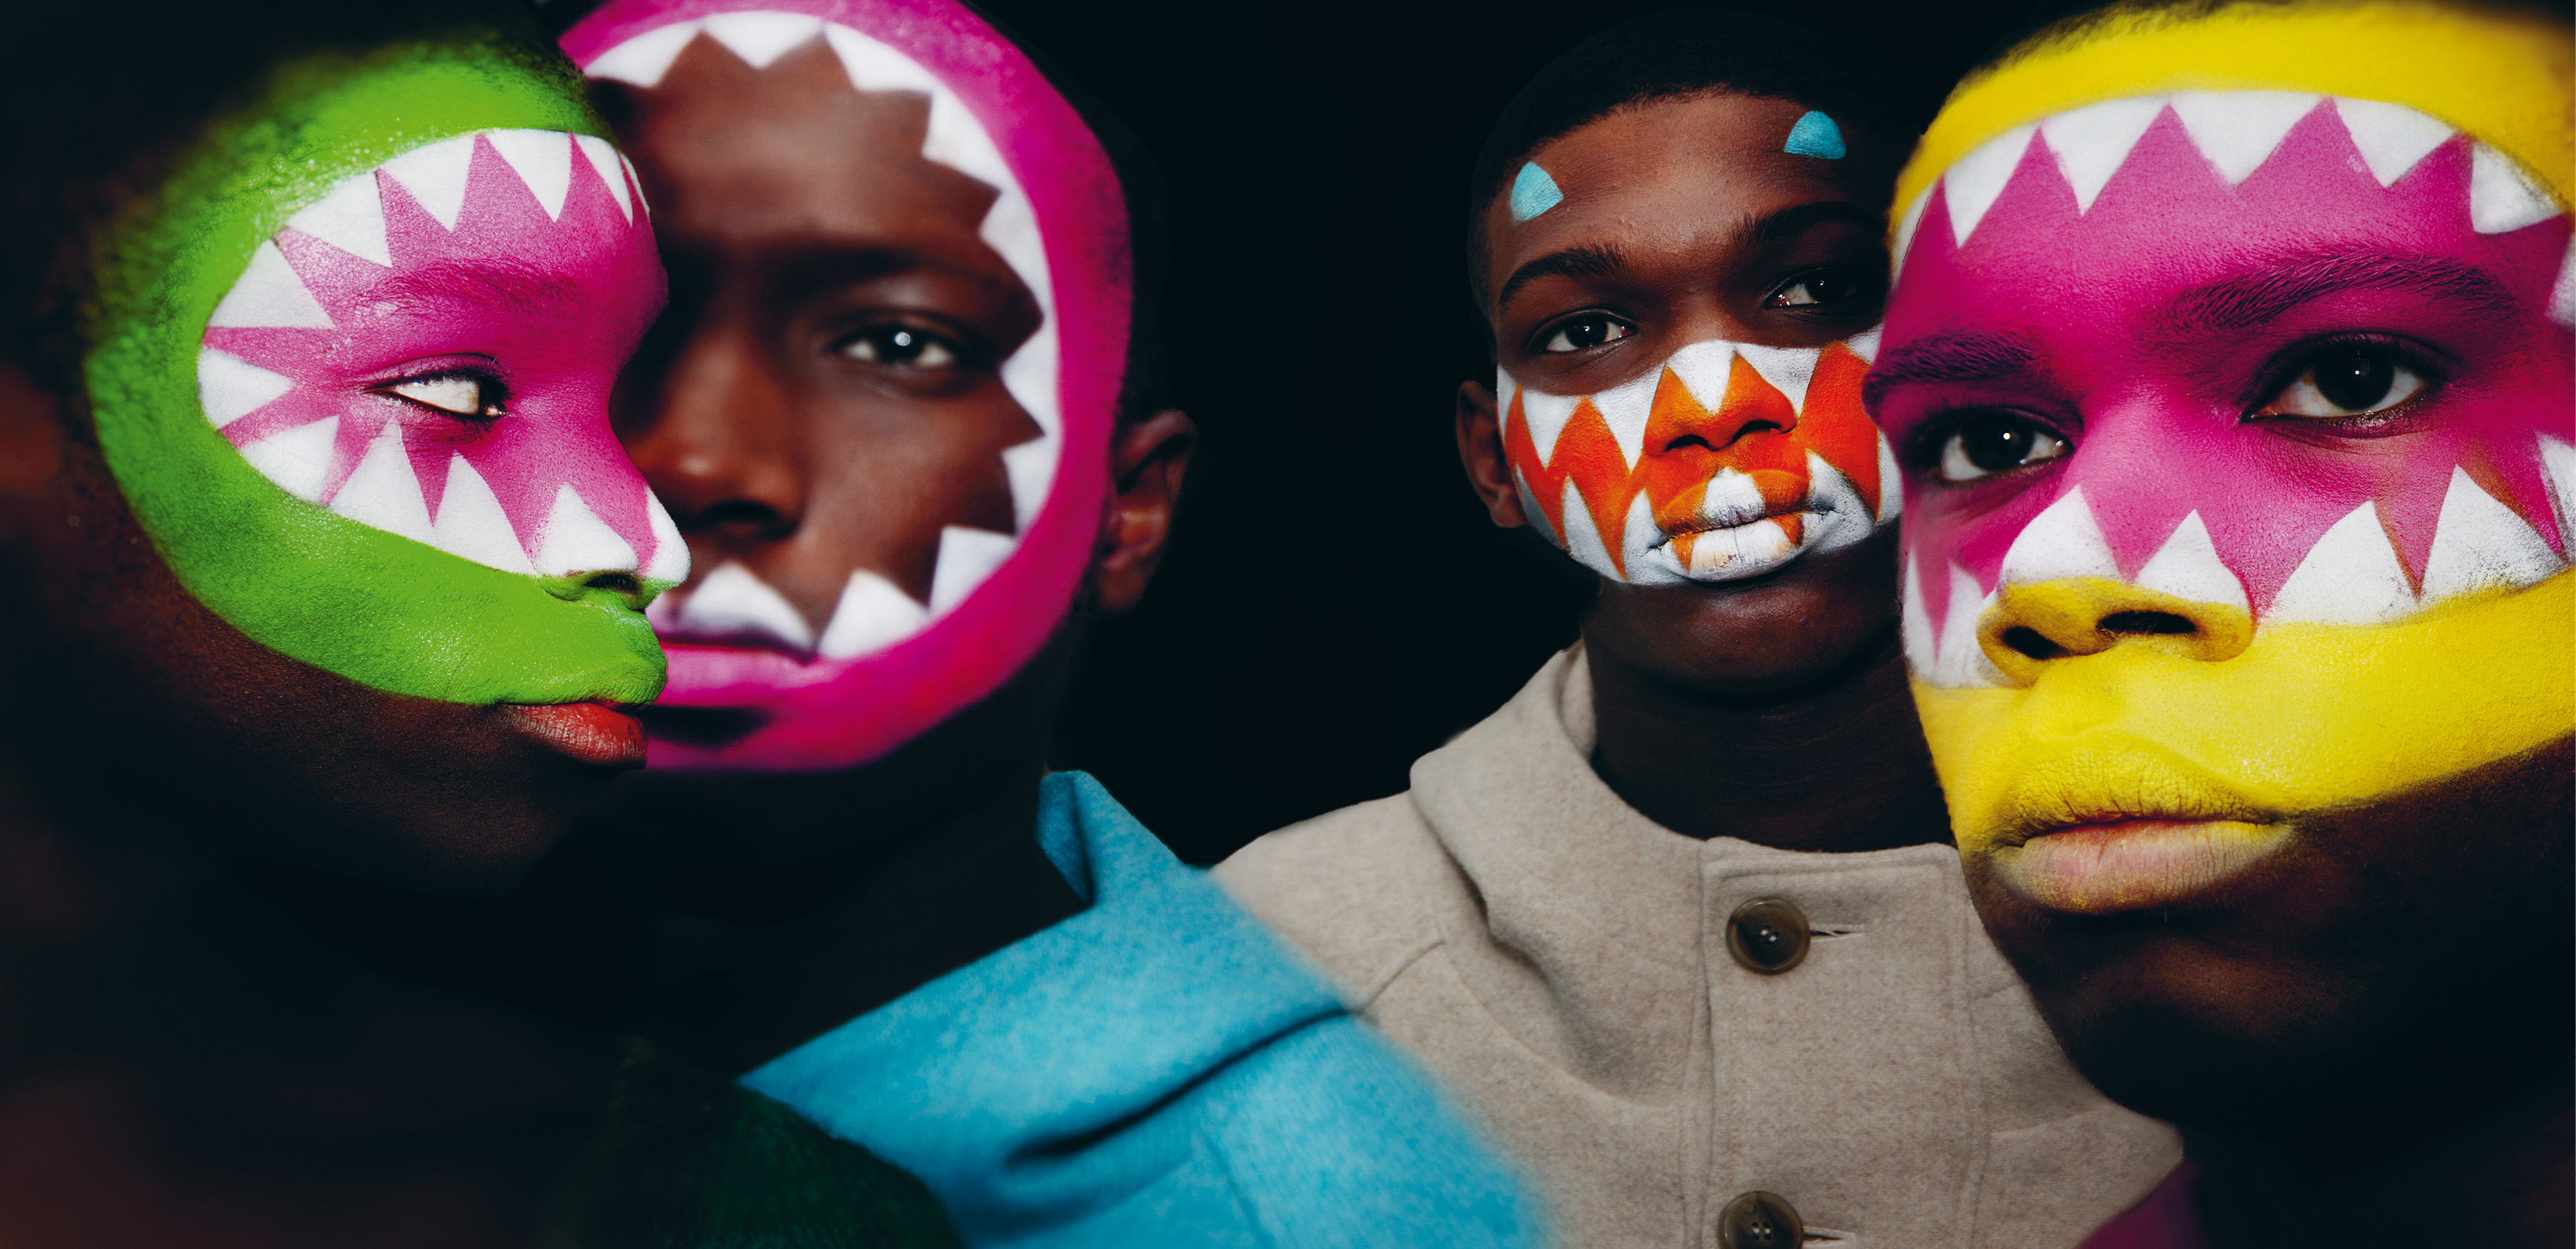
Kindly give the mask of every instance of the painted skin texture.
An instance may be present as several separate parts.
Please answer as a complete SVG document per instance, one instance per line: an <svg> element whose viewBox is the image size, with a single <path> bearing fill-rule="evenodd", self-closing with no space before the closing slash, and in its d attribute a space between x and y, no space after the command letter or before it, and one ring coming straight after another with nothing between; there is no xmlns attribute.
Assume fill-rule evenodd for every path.
<svg viewBox="0 0 2576 1249"><path fill-rule="evenodd" d="M2546 34L2390 4L2284 14L2255 5L2220 18L2040 58L2005 89L1964 88L1954 114L1996 128L1974 144L1947 113L1900 185L1915 197L1897 229L1900 268L1871 405L1910 463L1906 636L1920 706L1964 849L2039 906L2099 913L2155 905L2204 891L2284 850L2302 818L2432 786L2566 738L2576 721L2568 563L2576 413L2571 413L2569 160L2564 125L2565 60ZM2351 95L2355 67L2389 69L2410 67L2408 104ZM2265 36L2336 51L2297 76L2258 55ZM2359 358L2385 371L2337 403L2318 380ZM1980 425L2021 440L1986 466L1964 456ZM2159 74L2246 89L2173 91ZM2457 131L2458 109L2492 130Z"/></svg>
<svg viewBox="0 0 2576 1249"><path fill-rule="evenodd" d="M607 435L605 393L660 300L660 270L641 228L621 214L597 158L579 159L572 134L599 128L552 69L488 47L418 46L382 50L361 64L311 63L290 71L246 123L211 132L163 189L113 231L99 258L101 336L86 365L101 447L128 500L183 585L244 634L287 655L383 691L468 704L641 703L659 691L663 666L641 610L653 587L635 574L656 553L649 495ZM460 456L524 525L527 494L545 484L579 483L601 525L525 524L523 555L543 554L550 529L560 556L545 573L510 566L498 543L482 541L474 558L433 547L437 533L405 522L386 470L407 468L434 485ZM562 144L560 219L539 205L548 183L501 164L489 138L471 141L468 178L445 178L453 220L428 220L381 165L481 131L502 135L545 168L544 144ZM337 413L336 445L313 449L318 489L298 498L228 439L300 425ZM433 367L481 372L509 389L503 416L464 422L384 391ZM365 258L289 223L334 194L343 207L372 180L383 192L385 252ZM358 436L370 425L397 431L371 474ZM350 245L374 251L362 214L328 213ZM621 529L622 556L597 540ZM415 486L409 507L434 510ZM678 574L667 553L653 572Z"/></svg>
<svg viewBox="0 0 2576 1249"><path fill-rule="evenodd" d="M1106 497L1106 458L1124 366L1130 294L1124 202L1104 149L1024 55L963 8L937 3L866 7L809 0L747 12L721 3L610 3L565 35L564 47L593 77L620 81L649 96L680 56L714 45L754 70L786 73L823 48L859 93L917 93L930 99L920 154L947 177L962 173L979 192L977 235L1008 267L1036 311L1035 325L999 363L1000 381L1027 423L990 474L1009 491L1002 515L986 517L966 499L920 553L929 572L863 563L837 569L837 596L808 606L793 586L771 583L745 564L714 559L656 614L673 659L665 705L733 714L749 727L720 740L655 738L655 767L820 771L873 761L991 693L1038 654L1080 591ZM925 479L907 487L948 490Z"/></svg>

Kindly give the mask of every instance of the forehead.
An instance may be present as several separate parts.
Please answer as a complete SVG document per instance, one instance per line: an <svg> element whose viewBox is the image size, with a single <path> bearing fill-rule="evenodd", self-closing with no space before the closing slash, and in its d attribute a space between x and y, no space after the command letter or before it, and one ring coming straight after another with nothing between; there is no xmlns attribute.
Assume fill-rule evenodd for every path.
<svg viewBox="0 0 2576 1249"><path fill-rule="evenodd" d="M1527 159L1547 173L1563 195L1562 201L1527 221L1513 221L1508 184L1487 208L1488 235L1495 262L1507 271L1514 259L1617 235L1626 245L1683 248L1707 237L1726 234L1746 219L1804 202L1852 198L1849 161L1794 155L1783 148L1809 106L1790 101L1721 92L1626 107L1544 144Z"/></svg>

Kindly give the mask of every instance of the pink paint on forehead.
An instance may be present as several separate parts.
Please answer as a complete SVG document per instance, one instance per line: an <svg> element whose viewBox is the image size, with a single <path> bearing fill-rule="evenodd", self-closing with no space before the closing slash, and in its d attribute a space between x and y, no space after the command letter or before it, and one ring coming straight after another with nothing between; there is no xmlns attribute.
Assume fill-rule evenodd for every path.
<svg viewBox="0 0 2576 1249"><path fill-rule="evenodd" d="M653 766L774 770L835 769L876 759L996 689L1036 654L1064 619L1087 570L1108 490L1108 446L1125 369L1132 297L1129 226L1123 191L1107 153L1080 115L1021 51L963 5L940 0L863 3L834 0L611 0L563 36L564 51L584 67L631 39L682 22L732 13L781 12L821 18L891 46L931 73L972 112L1027 196L1044 240L1057 337L1061 446L1052 487L1005 563L968 598L922 631L882 651L846 660L800 661L768 652L673 644L667 705L743 709L762 719L761 727L730 745L710 748L655 740Z"/></svg>
<svg viewBox="0 0 2576 1249"><path fill-rule="evenodd" d="M2569 336L2542 318L2571 233L2566 214L2515 230L2481 235L2470 220L2474 140L2455 134L2385 188L2374 176L2331 101L2321 101L2242 184L2231 186L2166 107L2085 210L2044 137L2033 137L2004 189L1961 247L1954 240L1947 183L1936 183L1912 239L1889 311L1886 360L1936 336L1987 335L2018 339L2037 350L2032 372L2076 402L2082 422L2069 458L2006 483L1955 488L1917 482L1907 498L1906 538L1932 620L1945 618L1953 562L1991 590L2014 538L2049 505L2080 488L2124 576L2133 576L2195 510L2260 616L2321 534L2365 503L2373 503L2410 577L2421 578L2455 466L2528 522L2563 556L2569 536L2557 531L2537 438L2571 439ZM2355 274L2394 260L2469 265L2502 283L2517 308L2440 314L2469 341L2509 332L2530 338L2534 349L2446 388L2427 427L2395 439L2346 439L2338 448L2284 436L2284 425L2241 421L2245 396L2210 393L2203 363L2153 344L2170 339L2180 296L2225 278L2333 264ZM2334 322L2319 329L2398 332L2439 304L2418 285L2329 296ZM1920 421L1882 411L1899 443L1913 438Z"/></svg>
<svg viewBox="0 0 2576 1249"><path fill-rule="evenodd" d="M339 421L321 500L333 501L385 426L397 424L428 514L437 518L452 462L460 455L489 486L531 560L565 485L650 567L658 550L648 489L614 438L607 419L607 393L619 364L661 301L661 274L646 223L634 220L598 170L562 133L571 178L557 219L484 136L472 136L461 207L451 230L385 170L371 172L381 198L390 269L290 227L275 237L281 254L332 323L331 327L210 327L204 344L291 379L292 390L222 428L236 447L331 417ZM364 388L412 375L397 365L447 355L490 357L511 391L506 417L483 428L415 413Z"/></svg>

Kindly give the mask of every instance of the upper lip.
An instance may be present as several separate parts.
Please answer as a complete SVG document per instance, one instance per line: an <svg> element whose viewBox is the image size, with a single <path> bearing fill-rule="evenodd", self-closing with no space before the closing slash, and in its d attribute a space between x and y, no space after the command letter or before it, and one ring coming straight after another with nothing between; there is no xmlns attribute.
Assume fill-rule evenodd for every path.
<svg viewBox="0 0 2576 1249"><path fill-rule="evenodd" d="M1993 846L2016 846L2063 829L2140 822L2200 823L2205 822L2279 823L2285 816L2252 802L2219 781L2155 752L2124 751L2082 752L2045 761L2023 773L2006 796L1996 825L1988 834Z"/></svg>
<svg viewBox="0 0 2576 1249"><path fill-rule="evenodd" d="M1732 520L1716 520L1701 516L1685 517L1668 524L1658 524L1665 539L1737 528L1787 516L1820 511L1809 502L1803 499L1793 505L1767 509L1758 515Z"/></svg>

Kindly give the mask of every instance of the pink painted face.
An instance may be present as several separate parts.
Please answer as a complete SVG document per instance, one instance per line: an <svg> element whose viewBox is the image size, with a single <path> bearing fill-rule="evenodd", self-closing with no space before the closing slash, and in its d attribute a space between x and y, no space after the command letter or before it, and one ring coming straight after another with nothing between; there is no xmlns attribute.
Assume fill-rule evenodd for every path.
<svg viewBox="0 0 2576 1249"><path fill-rule="evenodd" d="M2576 466L2571 408L2569 217L2507 157L2400 105L2280 92L2190 94L2096 104L2004 135L1953 166L1900 233L1900 272L1870 393L1873 411L1908 464L1908 651L1919 680L1948 687L2010 684L1978 646L1976 622L2001 584L2096 576L2249 611L2253 620L2377 625L2475 590L2531 585L2566 567Z"/></svg>
<svg viewBox="0 0 2576 1249"><path fill-rule="evenodd" d="M508 572L550 577L622 571L664 587L687 576L687 548L617 444L607 422L607 388L661 299L661 274L643 208L620 158L604 140L552 131L495 130L428 144L347 181L288 221L213 312L198 364L207 417L261 474L290 494L372 527Z"/></svg>
<svg viewBox="0 0 2576 1249"><path fill-rule="evenodd" d="M691 538L707 542L702 575L656 605L655 622L672 662L662 706L706 712L664 716L651 750L654 766L762 770L836 769L874 761L995 690L1031 660L1066 617L1087 570L1106 497L1108 443L1124 373L1131 298L1124 196L1100 141L1024 55L963 6L944 0L771 0L757 8L721 0L613 0L565 35L564 48L592 77L627 84L655 110L639 127L704 136L720 117L742 137L691 149L736 163L717 183L772 186L751 212L701 213L692 165L653 156L656 135L635 139L639 162L688 200L659 223L675 253L714 257L715 283L743 282L786 249L867 259L843 267L928 283L999 259L1013 310L1033 304L1033 323L987 354L936 315L831 329L818 350L784 349L761 358L782 371L776 387L822 407L809 380L875 369L864 385L903 399L831 409L850 428L899 420L899 403L952 397L969 383L931 385L939 370L996 378L1010 436L940 465L892 451L862 472L847 463L804 467L809 484L863 480L876 514L815 488L813 508L728 547L726 498L688 512ZM854 187L832 161L791 159L815 146L789 122L850 124L857 138L905 134L905 167ZM692 65L756 91L809 82L819 63L843 76L777 110L724 115ZM881 314L908 295L891 287L853 294L833 324ZM857 529L900 522L923 533L919 544ZM903 242L902 231L928 231L955 256ZM875 552L832 562L825 539ZM734 437L786 438L770 426Z"/></svg>

